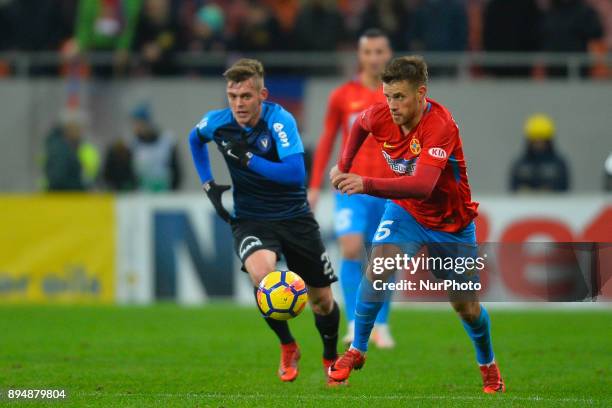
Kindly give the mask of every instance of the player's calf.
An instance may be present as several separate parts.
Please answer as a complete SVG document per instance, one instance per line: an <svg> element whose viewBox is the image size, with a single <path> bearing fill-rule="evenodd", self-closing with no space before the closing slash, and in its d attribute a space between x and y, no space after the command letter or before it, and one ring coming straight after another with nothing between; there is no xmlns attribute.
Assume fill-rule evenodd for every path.
<svg viewBox="0 0 612 408"><path fill-rule="evenodd" d="M340 317L339 307L333 298L330 286L322 288L316 288L310 287L309 289L311 304L314 314L315 325L321 337L323 345L323 359L334 361L337 357L337 346Z"/></svg>

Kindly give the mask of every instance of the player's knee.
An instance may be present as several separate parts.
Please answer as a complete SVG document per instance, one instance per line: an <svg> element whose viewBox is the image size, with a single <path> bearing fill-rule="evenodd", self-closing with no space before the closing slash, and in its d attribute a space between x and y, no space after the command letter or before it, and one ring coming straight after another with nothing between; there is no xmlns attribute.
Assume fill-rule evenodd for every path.
<svg viewBox="0 0 612 408"><path fill-rule="evenodd" d="M343 259L352 260L361 260L363 256L363 241L361 235L351 234L341 237L340 240L341 252Z"/></svg>
<svg viewBox="0 0 612 408"><path fill-rule="evenodd" d="M368 281L372 282L376 279L379 279L379 275L374 273L373 269L370 265L367 270L366 273L366 277L368 280Z"/></svg>
<svg viewBox="0 0 612 408"><path fill-rule="evenodd" d="M334 305L334 300L331 291L323 291L314 295L309 297L310 304L312 309L315 314L322 315L326 315L332 312Z"/></svg>
<svg viewBox="0 0 612 408"><path fill-rule="evenodd" d="M249 275L254 286L258 286L259 284L263 279L266 275L266 273L261 272L252 272L254 273L249 273Z"/></svg>
<svg viewBox="0 0 612 408"><path fill-rule="evenodd" d="M395 273L395 269L388 269L378 270L381 269L377 267L376 268L374 264L370 263L367 268L366 275L367 279L371 282L373 282L376 280L381 280L385 282L388 281L391 276Z"/></svg>
<svg viewBox="0 0 612 408"><path fill-rule="evenodd" d="M266 275L275 269L276 259L276 255L274 252L266 250L259 250L248 256L244 263L246 269L254 285L257 286Z"/></svg>
<svg viewBox="0 0 612 408"><path fill-rule="evenodd" d="M333 308L333 301L320 301L317 303L311 303L311 308L312 306L313 313L320 315L327 315L332 312Z"/></svg>
<svg viewBox="0 0 612 408"><path fill-rule="evenodd" d="M248 272L253 284L257 287L259 284L267 274L274 270L274 267L263 264L258 265L250 265L246 268Z"/></svg>
<svg viewBox="0 0 612 408"><path fill-rule="evenodd" d="M467 322L473 322L477 320L480 314L480 307L478 303L470 302L453 302L452 305L454 309L461 319Z"/></svg>
<svg viewBox="0 0 612 408"><path fill-rule="evenodd" d="M342 247L342 257L343 259L352 260L360 260L362 257L362 247L358 246L347 245Z"/></svg>

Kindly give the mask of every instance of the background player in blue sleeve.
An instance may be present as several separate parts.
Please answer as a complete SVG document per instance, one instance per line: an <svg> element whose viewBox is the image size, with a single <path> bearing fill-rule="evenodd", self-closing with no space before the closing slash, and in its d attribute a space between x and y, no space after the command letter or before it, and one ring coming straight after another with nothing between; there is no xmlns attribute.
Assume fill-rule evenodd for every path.
<svg viewBox="0 0 612 408"><path fill-rule="evenodd" d="M322 242L318 225L313 216L306 198L303 147L294 117L279 105L265 101L269 92L264 86L263 65L257 60L241 59L225 72L229 108L208 112L190 134L189 138L193 159L205 191L220 217L231 224L235 249L251 279L255 288L268 273L276 269L276 264L280 256L284 255L288 268L300 275L308 286L310 303L315 316L315 323L323 342L323 365L326 370L336 360L339 320L339 309L333 297L330 285L337 280ZM298 374L299 348L286 322L266 318L267 325L275 332L281 343L281 359L278 373L281 381L294 381ZM233 183L234 215L230 215L221 202L222 193L231 187L215 184L211 171L206 143L215 142L225 158ZM327 377L328 384L333 385L334 381Z"/></svg>

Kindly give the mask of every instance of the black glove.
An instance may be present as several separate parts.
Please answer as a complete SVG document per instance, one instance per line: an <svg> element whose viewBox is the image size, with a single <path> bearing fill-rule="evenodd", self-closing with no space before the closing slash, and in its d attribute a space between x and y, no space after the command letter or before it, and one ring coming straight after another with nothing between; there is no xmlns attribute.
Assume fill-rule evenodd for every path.
<svg viewBox="0 0 612 408"><path fill-rule="evenodd" d="M239 162L244 166L247 167L250 160L253 156L253 153L248 150L249 146L245 139L240 139L239 141L225 142L222 143L222 150L224 155L230 159Z"/></svg>
<svg viewBox="0 0 612 408"><path fill-rule="evenodd" d="M229 212L225 209L222 203L222 194L232 187L228 185L218 185L213 181L211 181L203 184L203 188L215 209L217 213L224 221L229 223L231 219Z"/></svg>

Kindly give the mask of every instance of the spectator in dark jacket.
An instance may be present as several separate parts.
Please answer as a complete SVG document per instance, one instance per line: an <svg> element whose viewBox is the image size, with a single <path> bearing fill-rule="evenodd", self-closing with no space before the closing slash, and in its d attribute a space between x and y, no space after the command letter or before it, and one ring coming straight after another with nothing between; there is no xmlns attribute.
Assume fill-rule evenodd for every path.
<svg viewBox="0 0 612 408"><path fill-rule="evenodd" d="M266 5L252 1L247 3L247 9L240 23L236 24L237 28L231 41L230 48L234 50L249 52L260 52L277 50L284 46L290 45L283 41L279 23L271 10Z"/></svg>
<svg viewBox="0 0 612 408"><path fill-rule="evenodd" d="M542 23L542 50L549 52L586 52L592 40L601 39L603 32L601 23L597 14L591 7L585 4L580 0L552 0L551 8L544 15ZM548 68L548 76L567 76L567 70L565 66L554 66ZM586 75L588 71L585 66L581 70L582 75Z"/></svg>
<svg viewBox="0 0 612 408"><path fill-rule="evenodd" d="M413 28L414 18L404 0L383 0L381 1L375 1L370 3L361 16L359 34L360 34L371 28L378 28L383 30L388 36L393 49L401 51L408 50L410 45L408 32Z"/></svg>
<svg viewBox="0 0 612 408"><path fill-rule="evenodd" d="M0 50L5 49L30 52L51 51L57 51L72 34L76 7L76 0L5 0L0 2ZM56 64L48 64L50 65L36 64L29 69L29 75L58 75L58 70Z"/></svg>
<svg viewBox="0 0 612 408"><path fill-rule="evenodd" d="M595 39L599 39L603 36L602 26L597 13L589 6L580 0L552 0L552 4L550 8L544 15L542 25L542 48L544 51L557 52L586 52L590 41Z"/></svg>
<svg viewBox="0 0 612 408"><path fill-rule="evenodd" d="M117 140L110 145L107 151L103 170L104 180L109 189L115 191L128 191L135 190L137 186L136 178L133 169L132 153L128 145L121 140Z"/></svg>
<svg viewBox="0 0 612 408"><path fill-rule="evenodd" d="M170 0L145 0L140 17L137 24L133 48L141 57L143 68L147 71L154 75L171 75L176 74L176 68L174 64L173 53L178 47L179 38L177 38L178 28L175 18L171 13L170 4Z"/></svg>
<svg viewBox="0 0 612 408"><path fill-rule="evenodd" d="M2 7L5 11L10 32L10 43L14 49L26 51L35 51L58 50L63 42L72 35L72 23L75 16L76 0L65 0L61 1L51 0L8 0Z"/></svg>
<svg viewBox="0 0 612 408"><path fill-rule="evenodd" d="M541 12L535 0L491 0L486 4L483 19L483 47L485 51L494 52L527 52L536 51L540 45L539 33L541 18ZM531 67L513 66L511 67L489 67L486 71L491 74L498 76L511 77L525 77L531 74Z"/></svg>
<svg viewBox="0 0 612 408"><path fill-rule="evenodd" d="M467 39L468 31L466 10L465 5L456 0L421 0L414 11L414 24L411 31L411 49L417 50L436 51L464 51L467 47Z"/></svg>
<svg viewBox="0 0 612 408"><path fill-rule="evenodd" d="M79 136L66 133L62 127L59 126L52 129L45 141L45 168L46 188L50 191L73 191L84 190L84 187L81 176L81 165L78 156L78 140Z"/></svg>
<svg viewBox="0 0 612 408"><path fill-rule="evenodd" d="M344 22L340 14L336 8L328 6L328 2L324 0L308 0L305 4L297 16L295 30L296 48L304 50L319 51L336 51L343 40L345 35Z"/></svg>
<svg viewBox="0 0 612 408"><path fill-rule="evenodd" d="M96 147L85 141L83 136L84 114L81 110L74 109L67 109L61 114L59 126L52 129L45 141L44 168L46 189L50 191L72 191L85 190L93 187L97 177L99 168L99 155Z"/></svg>
<svg viewBox="0 0 612 408"><path fill-rule="evenodd" d="M542 114L535 114L526 120L524 132L527 139L526 152L512 165L510 188L513 192L523 191L532 192L562 192L569 190L569 176L568 167L563 157L556 152L553 141L555 134L555 125L551 118Z"/></svg>

